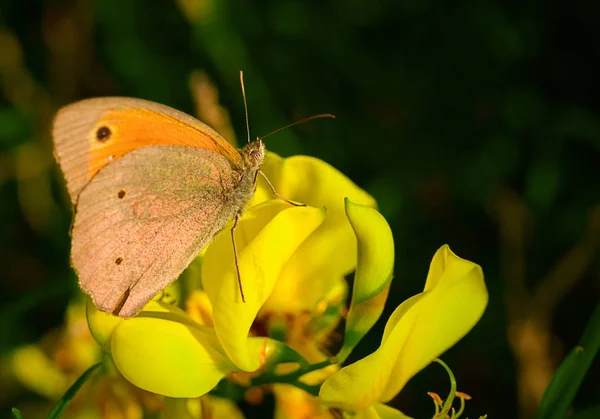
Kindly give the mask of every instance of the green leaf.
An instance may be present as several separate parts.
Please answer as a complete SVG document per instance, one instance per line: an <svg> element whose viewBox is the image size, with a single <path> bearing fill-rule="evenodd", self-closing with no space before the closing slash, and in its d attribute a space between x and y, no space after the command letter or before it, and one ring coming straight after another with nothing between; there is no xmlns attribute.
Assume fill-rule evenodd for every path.
<svg viewBox="0 0 600 419"><path fill-rule="evenodd" d="M568 411L585 375L597 353L600 348L600 303L598 303L578 345L570 352L559 366L546 390L538 411L535 419L562 419L566 417Z"/></svg>
<svg viewBox="0 0 600 419"><path fill-rule="evenodd" d="M55 419L60 418L62 414L76 394L81 387L87 380L95 371L102 363L99 363L92 366L85 371L65 393L61 399L55 405L50 412L47 417L49 419Z"/></svg>
<svg viewBox="0 0 600 419"><path fill-rule="evenodd" d="M18 408L13 407L11 410L13 418L16 419L23 419L23 417L21 413Z"/></svg>

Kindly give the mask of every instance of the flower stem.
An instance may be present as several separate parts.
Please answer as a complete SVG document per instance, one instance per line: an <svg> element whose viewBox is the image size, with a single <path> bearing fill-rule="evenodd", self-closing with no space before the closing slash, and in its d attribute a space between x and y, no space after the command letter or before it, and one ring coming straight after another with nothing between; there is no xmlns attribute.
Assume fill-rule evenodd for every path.
<svg viewBox="0 0 600 419"><path fill-rule="evenodd" d="M289 384L301 389L313 395L317 396L321 385L309 385L299 381L299 378L306 374L326 367L332 364L332 360L328 359L318 363L308 365L304 367L301 367L294 371L286 374L266 373L257 377L252 380L251 386L256 386L268 384Z"/></svg>
<svg viewBox="0 0 600 419"><path fill-rule="evenodd" d="M277 383L285 383L294 384L291 382L298 379L302 376L306 374L326 367L332 364L330 359L314 364L310 364L305 367L301 367L294 371L290 373L285 374L267 373L261 375L257 377L252 380L252 385L259 385Z"/></svg>
<svg viewBox="0 0 600 419"><path fill-rule="evenodd" d="M80 388L87 380L103 363L98 363L93 365L85 371L65 393L61 399L57 402L48 415L48 419L55 419L60 418L62 414L76 394Z"/></svg>
<svg viewBox="0 0 600 419"><path fill-rule="evenodd" d="M227 379L222 379L217 385L217 386L210 391L210 394L219 397L232 400L238 402L244 400L244 396L246 391L250 388L237 383L235 383Z"/></svg>
<svg viewBox="0 0 600 419"><path fill-rule="evenodd" d="M453 401L455 397L457 385L456 380L450 368L440 359L436 358L434 361L442 365L448 374L450 379L450 391L440 412L440 415L446 415L450 409L452 405Z"/></svg>
<svg viewBox="0 0 600 419"><path fill-rule="evenodd" d="M299 378L308 373L327 367L333 363L331 358L321 362L304 366L290 373L284 374L276 374L272 372L265 373L252 379L251 384L246 386L233 382L225 378L209 393L215 396L240 401L244 399L244 395L247 390L252 387L273 384L288 384L301 389L314 396L318 396L321 384L311 385L299 381Z"/></svg>

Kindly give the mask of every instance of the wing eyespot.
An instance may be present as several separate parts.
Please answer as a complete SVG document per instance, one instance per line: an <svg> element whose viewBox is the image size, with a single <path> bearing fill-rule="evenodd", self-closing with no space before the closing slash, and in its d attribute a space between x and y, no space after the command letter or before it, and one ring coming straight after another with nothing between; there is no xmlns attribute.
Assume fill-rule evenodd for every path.
<svg viewBox="0 0 600 419"><path fill-rule="evenodd" d="M97 129L96 133L96 137L99 142L105 142L109 140L112 133L109 127L105 126L102 126Z"/></svg>

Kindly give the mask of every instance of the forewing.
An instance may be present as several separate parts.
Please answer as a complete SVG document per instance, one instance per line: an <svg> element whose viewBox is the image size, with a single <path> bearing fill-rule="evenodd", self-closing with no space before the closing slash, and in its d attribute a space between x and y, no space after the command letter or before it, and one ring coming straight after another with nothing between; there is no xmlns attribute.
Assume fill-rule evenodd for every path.
<svg viewBox="0 0 600 419"><path fill-rule="evenodd" d="M83 100L62 108L56 115L53 125L53 135L55 155L64 173L68 189L72 202L76 203L79 193L96 173L105 166L132 150L152 145L175 145L190 146L215 152L227 158L233 166L242 167L243 162L239 152L214 130L191 116L164 105L140 99L120 97L108 97Z"/></svg>
<svg viewBox="0 0 600 419"><path fill-rule="evenodd" d="M177 277L238 209L233 207L229 200L236 186L235 174L228 160L217 153L192 147L170 146L153 146L132 151L101 170L80 193L72 231L72 263L78 274L82 289L91 295L98 309L125 317L134 316L151 299Z"/></svg>

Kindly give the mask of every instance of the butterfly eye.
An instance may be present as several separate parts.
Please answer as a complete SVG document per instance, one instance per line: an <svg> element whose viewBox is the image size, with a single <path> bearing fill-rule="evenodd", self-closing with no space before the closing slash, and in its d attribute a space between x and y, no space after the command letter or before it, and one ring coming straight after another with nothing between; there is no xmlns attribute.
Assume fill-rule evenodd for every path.
<svg viewBox="0 0 600 419"><path fill-rule="evenodd" d="M96 133L96 137L98 141L103 142L107 141L110 137L111 135L111 131L108 127L104 126L103 126L99 128L98 129Z"/></svg>

